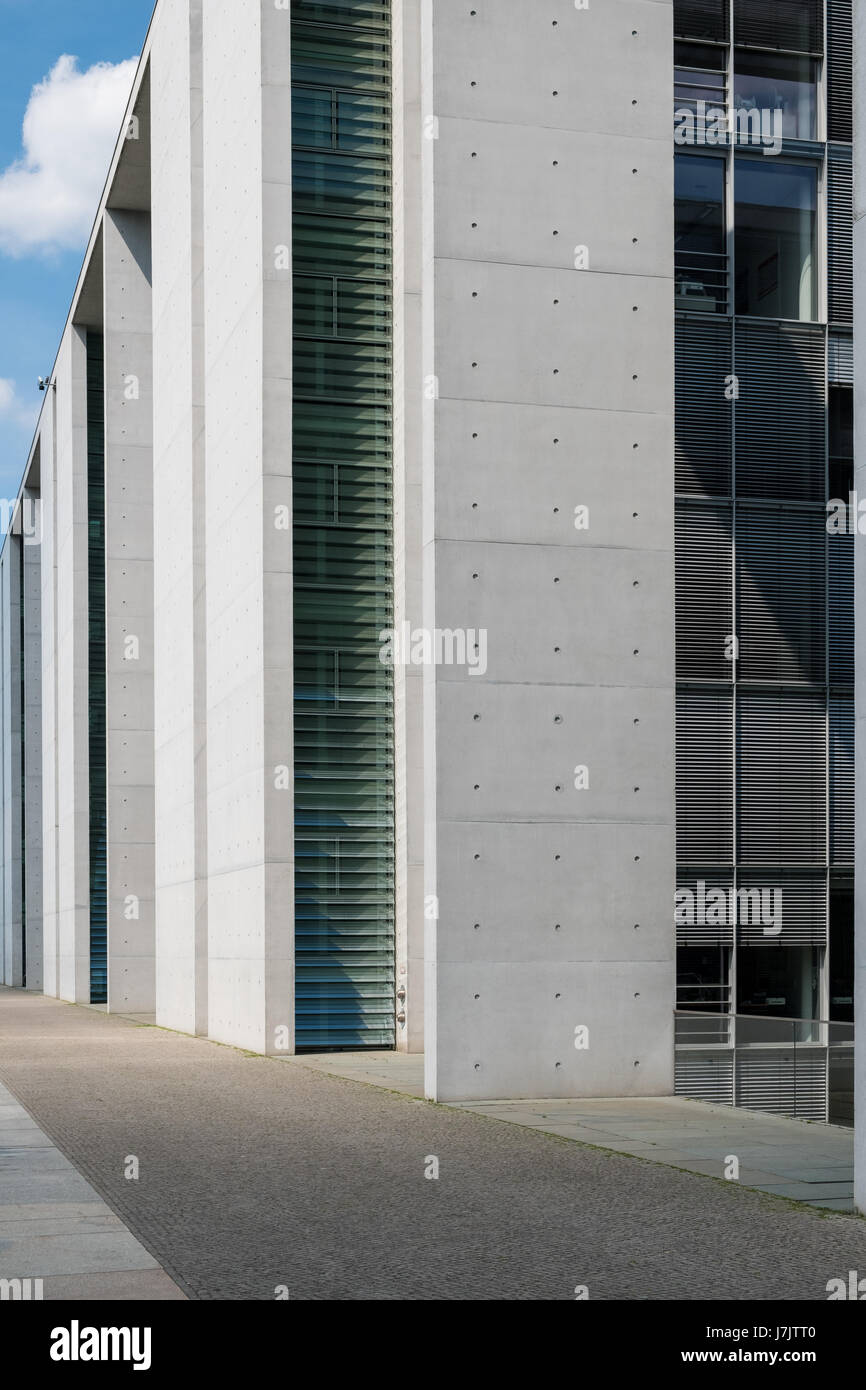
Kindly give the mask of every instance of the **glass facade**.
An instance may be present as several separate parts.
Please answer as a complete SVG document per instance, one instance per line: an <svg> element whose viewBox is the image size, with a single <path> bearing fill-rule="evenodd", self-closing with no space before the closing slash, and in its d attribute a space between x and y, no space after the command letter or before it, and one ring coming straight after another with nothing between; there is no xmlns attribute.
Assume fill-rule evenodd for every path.
<svg viewBox="0 0 866 1390"><path fill-rule="evenodd" d="M734 56L734 104L737 110L782 112L782 133L785 139L817 140L817 62L806 56L737 49Z"/></svg>
<svg viewBox="0 0 866 1390"><path fill-rule="evenodd" d="M88 331L87 336L87 446L88 468L88 691L89 763L90 987L90 1003L107 1003L106 711L105 522L104 344L101 331Z"/></svg>
<svg viewBox="0 0 866 1390"><path fill-rule="evenodd" d="M677 304L692 311L726 312L728 289L725 204L725 165L719 158L677 157L675 165L675 255Z"/></svg>
<svg viewBox="0 0 866 1390"><path fill-rule="evenodd" d="M818 169L808 164L789 164L773 159L740 156L735 161L735 211L734 215L736 312L741 315L811 321L817 318L817 282L815 244Z"/></svg>
<svg viewBox="0 0 866 1390"><path fill-rule="evenodd" d="M739 1050L781 1043L775 1019L851 1019L853 924L853 539L828 525L828 502L848 499L852 470L850 143L821 140L826 129L845 130L842 112L850 85L850 6L847 17L847 67L837 5L827 12L827 47L834 60L829 82L823 52L824 12L813 0L733 0L716 11L675 0L677 105L690 84L699 100L720 90L729 115L724 140L676 141L677 836L679 888L698 897L710 887L763 892L768 915L749 921L738 907L713 919L677 918L679 1009L730 1016L731 1031L716 1033L738 1053L728 1093L746 1105L758 1064ZM808 1068L809 1097L796 1112L824 1119L834 1061L827 1027L803 1026L796 1036L817 1049L809 1058L778 1055L780 1078L786 1066ZM751 139L735 108L753 113L764 147ZM701 1069L693 1051L681 1070L694 1078Z"/></svg>
<svg viewBox="0 0 866 1390"><path fill-rule="evenodd" d="M395 1030L394 937L394 778L393 673L380 660L380 634L393 623L392 489L391 124L390 4L367 0L301 1L292 5L294 362L293 375L296 1044L298 1048L393 1047Z"/></svg>

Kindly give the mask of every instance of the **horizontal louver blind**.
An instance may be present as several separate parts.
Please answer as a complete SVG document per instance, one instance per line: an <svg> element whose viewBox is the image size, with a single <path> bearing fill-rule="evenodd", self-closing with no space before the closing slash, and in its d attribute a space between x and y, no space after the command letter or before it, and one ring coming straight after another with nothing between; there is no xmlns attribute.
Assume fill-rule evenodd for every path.
<svg viewBox="0 0 866 1390"><path fill-rule="evenodd" d="M729 36L729 0L674 0L674 32L677 37L712 40L726 43Z"/></svg>
<svg viewBox="0 0 866 1390"><path fill-rule="evenodd" d="M677 692L676 754L677 858L680 864L730 865L733 858L733 700L729 692L682 689Z"/></svg>
<svg viewBox="0 0 866 1390"><path fill-rule="evenodd" d="M356 217L322 217L300 213L296 210L293 217L293 267L296 274L323 274L356 280L377 279L388 283L390 260L390 224Z"/></svg>
<svg viewBox="0 0 866 1390"><path fill-rule="evenodd" d="M756 1049L752 1051L738 1050L736 1058L736 1105L744 1108L818 1121L827 1120L826 1050L799 1048L795 1050Z"/></svg>
<svg viewBox="0 0 866 1390"><path fill-rule="evenodd" d="M830 681L834 684L853 684L854 678L854 537L846 535L830 535L827 540L829 592L829 639Z"/></svg>
<svg viewBox="0 0 866 1390"><path fill-rule="evenodd" d="M88 331L87 337L88 552L88 678L89 773L90 1003L107 1002L107 920L106 683L105 547L104 343L101 331Z"/></svg>
<svg viewBox="0 0 866 1390"><path fill-rule="evenodd" d="M677 1049L675 1064L675 1095L720 1105L733 1105L733 1054L729 1052L702 1052L681 1051Z"/></svg>
<svg viewBox="0 0 866 1390"><path fill-rule="evenodd" d="M678 678L731 680L733 668L728 644L733 631L731 517L730 509L678 503L676 513L676 645Z"/></svg>
<svg viewBox="0 0 866 1390"><path fill-rule="evenodd" d="M828 381L833 384L853 386L853 338L851 334L831 332L828 338Z"/></svg>
<svg viewBox="0 0 866 1390"><path fill-rule="evenodd" d="M776 498L825 502L825 435L826 401L825 344L824 328L800 324L778 324L737 320L735 337L736 361L739 395L735 408L737 496Z"/></svg>
<svg viewBox="0 0 866 1390"><path fill-rule="evenodd" d="M676 921L676 944L681 947L696 947L710 945L732 945L734 940L734 928L730 917L729 906L722 910L714 910L713 905L718 900L711 897L714 890L720 890L728 895L734 883L733 867L708 866L699 868L677 869L677 890L690 892L694 906L694 922ZM681 1001L687 1005L690 998L689 991L681 989ZM679 916L687 918L691 913L680 910Z"/></svg>
<svg viewBox="0 0 866 1390"><path fill-rule="evenodd" d="M739 639L739 679L821 683L825 676L825 584L826 520L824 514L753 506L738 507L736 544L738 588L737 635Z"/></svg>
<svg viewBox="0 0 866 1390"><path fill-rule="evenodd" d="M371 161L369 167L356 168L342 154L301 152L293 156L293 191L294 205L298 212L377 217L390 201L390 172L387 160L379 159Z"/></svg>
<svg viewBox="0 0 866 1390"><path fill-rule="evenodd" d="M390 42L387 33L354 26L343 28L323 24L299 22L300 14L294 13L292 30L292 80L297 86L293 95L297 100L297 92L313 87L330 88L334 90L383 94L384 83L390 79Z"/></svg>
<svg viewBox="0 0 866 1390"><path fill-rule="evenodd" d="M750 864L822 864L826 862L826 719L824 699L819 695L742 691L738 695L738 749L739 861Z"/></svg>
<svg viewBox="0 0 866 1390"><path fill-rule="evenodd" d="M678 493L708 496L729 496L731 491L732 403L726 397L726 381L733 374L731 321L717 320L705 321L678 317L676 323L675 354L676 390L675 423L675 486Z"/></svg>
<svg viewBox="0 0 866 1390"><path fill-rule="evenodd" d="M392 485L392 335L390 191L390 42L387 3L294 3L293 7L293 96L294 194L293 237L294 353L293 392L296 1040L299 1047L391 1046L394 1041L394 769L392 672L379 661L380 634L393 624Z"/></svg>
<svg viewBox="0 0 866 1390"><path fill-rule="evenodd" d="M759 874L741 872L738 876L739 895L737 939L742 946L755 946L805 944L825 944L827 939L827 884L824 875L798 875L768 869Z"/></svg>
<svg viewBox="0 0 866 1390"><path fill-rule="evenodd" d="M851 324L853 316L853 187L851 149L846 147L828 146L828 171L827 194L828 216L828 313L830 322Z"/></svg>
<svg viewBox="0 0 866 1390"><path fill-rule="evenodd" d="M389 29L390 0L292 0L292 17L294 21L309 20L323 24L349 26L354 29L371 28L387 34Z"/></svg>
<svg viewBox="0 0 866 1390"><path fill-rule="evenodd" d="M831 141L852 141L852 0L827 0L827 104L828 136Z"/></svg>
<svg viewBox="0 0 866 1390"><path fill-rule="evenodd" d="M734 0L734 42L739 45L749 45L817 54L823 52L823 0Z"/></svg>
<svg viewBox="0 0 866 1390"><path fill-rule="evenodd" d="M831 697L829 704L830 731L829 736L830 802L830 862L834 865L851 864L854 860L855 791L854 786L854 742L855 738L854 703L852 698Z"/></svg>

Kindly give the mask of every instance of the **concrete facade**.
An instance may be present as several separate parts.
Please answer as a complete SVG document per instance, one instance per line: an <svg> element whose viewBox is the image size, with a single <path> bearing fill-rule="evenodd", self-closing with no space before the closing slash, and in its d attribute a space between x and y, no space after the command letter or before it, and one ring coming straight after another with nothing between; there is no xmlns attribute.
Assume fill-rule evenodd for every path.
<svg viewBox="0 0 866 1390"><path fill-rule="evenodd" d="M107 909L108 930L108 1005L113 1011L150 1014L154 1006L154 785L153 526L153 418L150 217L146 212L106 210L104 220L105 476Z"/></svg>
<svg viewBox="0 0 866 1390"><path fill-rule="evenodd" d="M432 1099L668 1094L673 1086L673 270L670 0L626 0L581 11L565 0L508 0L471 9L456 0L395 0L391 8L393 256L393 606L396 626L474 633L463 664L398 664L394 675L396 1048L425 1054ZM266 1054L294 1050L293 532L292 419L292 21L317 18L267 0L158 0L24 480L42 510L42 545L25 567L25 699L26 753L26 865L39 864L40 897L27 878L28 959L41 910L44 977L27 985L79 1003L90 1000L87 333L102 333L105 352L106 759L108 815L108 1008ZM15 713L14 536L3 551L4 933L11 975L21 934L13 782L21 712ZM41 840L33 829L32 781L41 782Z"/></svg>
<svg viewBox="0 0 866 1390"><path fill-rule="evenodd" d="M511 0L505 8L437 2L423 6L426 106L438 118L437 138L424 142L424 377L436 383L424 401L424 627L486 631L488 655L484 674L445 665L425 669L425 893L438 901L438 919L427 928L427 1092L440 1098L668 1093L672 1088L673 955L669 911L673 892L673 202L668 93L672 86L671 6L646 2L589 8Z"/></svg>

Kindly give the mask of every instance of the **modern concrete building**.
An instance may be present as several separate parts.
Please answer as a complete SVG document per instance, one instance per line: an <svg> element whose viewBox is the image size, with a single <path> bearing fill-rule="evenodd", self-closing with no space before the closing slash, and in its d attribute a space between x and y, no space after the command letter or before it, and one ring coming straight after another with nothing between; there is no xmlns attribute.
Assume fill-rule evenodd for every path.
<svg viewBox="0 0 866 1390"><path fill-rule="evenodd" d="M732 0L158 0L1 561L5 980L263 1052L371 1047L425 1052L428 1095L435 1098L664 1094L678 1091L824 1119L850 1090L850 1039L827 1024L850 1021L853 990L853 538L829 534L826 499L847 495L851 465L851 23L844 1ZM708 914L706 888L754 894L766 921Z"/></svg>
<svg viewBox="0 0 866 1390"><path fill-rule="evenodd" d="M706 1099L850 1124L853 1097L854 893L854 538L849 501L853 484L852 213L852 41L850 0L684 0L674 5L676 142L677 848L682 905L678 910L678 1091ZM713 891L739 909L694 911ZM716 108L730 118L721 132L711 118Z"/></svg>

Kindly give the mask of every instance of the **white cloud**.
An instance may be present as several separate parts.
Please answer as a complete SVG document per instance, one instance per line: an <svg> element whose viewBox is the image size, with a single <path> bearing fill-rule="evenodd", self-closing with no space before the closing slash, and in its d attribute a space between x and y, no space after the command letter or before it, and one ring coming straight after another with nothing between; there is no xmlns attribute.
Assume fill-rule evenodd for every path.
<svg viewBox="0 0 866 1390"><path fill-rule="evenodd" d="M115 64L99 63L81 72L77 58L63 54L46 78L33 88L23 121L22 138L23 156L0 174L0 249L14 256L82 247L90 232L137 66L137 58Z"/></svg>
<svg viewBox="0 0 866 1390"><path fill-rule="evenodd" d="M42 398L40 395L30 406L25 405L18 395L15 383L11 379L0 378L0 421L7 421L16 427L26 431L32 431L35 425Z"/></svg>

